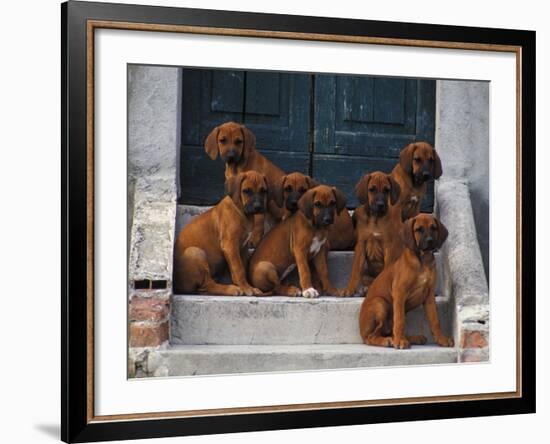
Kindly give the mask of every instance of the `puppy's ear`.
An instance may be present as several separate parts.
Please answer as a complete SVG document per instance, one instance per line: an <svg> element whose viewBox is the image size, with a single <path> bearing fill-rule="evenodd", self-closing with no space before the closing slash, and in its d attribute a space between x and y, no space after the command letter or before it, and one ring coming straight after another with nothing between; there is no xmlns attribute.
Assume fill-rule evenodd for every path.
<svg viewBox="0 0 550 444"><path fill-rule="evenodd" d="M241 129L243 134L244 142L244 146L242 158L246 160L249 156L252 150L256 149L256 138L252 131L245 126L241 124Z"/></svg>
<svg viewBox="0 0 550 444"><path fill-rule="evenodd" d="M437 243L438 249L441 248L441 247L447 238L448 236L448 231L446 227L436 218L434 218L436 221L438 225L438 236Z"/></svg>
<svg viewBox="0 0 550 444"><path fill-rule="evenodd" d="M286 176L282 176L274 182L271 188L271 198L281 209L284 205L284 185L286 180Z"/></svg>
<svg viewBox="0 0 550 444"><path fill-rule="evenodd" d="M306 181L308 188L309 189L313 188L319 185L319 182L318 182L309 176L306 176Z"/></svg>
<svg viewBox="0 0 550 444"><path fill-rule="evenodd" d="M354 211L352 217L352 221L353 229L355 230L357 227L357 213L358 212Z"/></svg>
<svg viewBox="0 0 550 444"><path fill-rule="evenodd" d="M368 203L368 185L370 178L370 174L366 174L368 175L363 176L357 184L356 184L354 192L357 197L359 201L362 205Z"/></svg>
<svg viewBox="0 0 550 444"><path fill-rule="evenodd" d="M404 171L409 174L412 174L412 169L413 157L416 146L413 142L401 150L400 154L400 158L399 162Z"/></svg>
<svg viewBox="0 0 550 444"><path fill-rule="evenodd" d="M341 191L335 187L331 187L334 194L336 202L336 208L337 214L340 214L343 209L345 208L347 200L345 194Z"/></svg>
<svg viewBox="0 0 550 444"><path fill-rule="evenodd" d="M265 196L265 200L264 205L267 206L268 202L272 199L271 194L272 194L270 186L266 176L263 173L262 175L261 173L264 185L264 186L267 192Z"/></svg>
<svg viewBox="0 0 550 444"><path fill-rule="evenodd" d="M302 196L298 202L298 207L301 212L305 215L307 219L312 220L313 218L313 204L315 193L314 189L310 189Z"/></svg>
<svg viewBox="0 0 550 444"><path fill-rule="evenodd" d="M241 201L240 200L240 192L241 184L244 179L243 173L239 173L238 175L229 177L225 182L225 193L232 198L235 204L240 205Z"/></svg>
<svg viewBox="0 0 550 444"><path fill-rule="evenodd" d="M390 201L391 205L395 205L397 202L399 198L401 189L398 183L393 177L391 174L388 177L390 184L391 189L390 194Z"/></svg>
<svg viewBox="0 0 550 444"><path fill-rule="evenodd" d="M435 149L433 149L434 155L434 163L433 167L434 169L433 173L434 179L439 179L439 178L442 174L442 165L441 160Z"/></svg>
<svg viewBox="0 0 550 444"><path fill-rule="evenodd" d="M206 139L204 147L206 152L213 161L217 158L219 152L218 147L217 139L219 131L219 127L215 127L209 134Z"/></svg>
<svg viewBox="0 0 550 444"><path fill-rule="evenodd" d="M400 232L400 236L403 243L406 247L416 252L418 251L418 247L414 235L414 230L415 218L412 218L405 221L402 225Z"/></svg>

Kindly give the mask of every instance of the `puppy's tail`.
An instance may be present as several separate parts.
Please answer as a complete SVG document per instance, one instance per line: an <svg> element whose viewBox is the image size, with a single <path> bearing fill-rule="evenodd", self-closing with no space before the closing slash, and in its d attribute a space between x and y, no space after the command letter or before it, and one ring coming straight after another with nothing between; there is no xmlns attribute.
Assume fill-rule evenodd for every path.
<svg viewBox="0 0 550 444"><path fill-rule="evenodd" d="M275 288L279 285L280 281L276 268L273 263L266 261L261 261L255 266L251 276L251 281L252 285L259 289L267 295L271 294Z"/></svg>

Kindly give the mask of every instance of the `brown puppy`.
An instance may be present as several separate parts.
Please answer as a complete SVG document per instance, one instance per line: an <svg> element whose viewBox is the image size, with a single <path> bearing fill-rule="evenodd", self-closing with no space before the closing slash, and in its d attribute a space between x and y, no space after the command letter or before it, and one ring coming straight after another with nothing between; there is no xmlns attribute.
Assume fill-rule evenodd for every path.
<svg viewBox="0 0 550 444"><path fill-rule="evenodd" d="M442 167L440 158L434 148L428 142L416 142L408 145L401 150L399 162L394 168L391 174L394 179L398 182L401 189L401 193L398 204L401 208L402 220L406 220L419 214L422 201L426 193L427 185L427 181L438 179L442 174Z"/></svg>
<svg viewBox="0 0 550 444"><path fill-rule="evenodd" d="M426 337L422 335L412 336L405 336L405 317L407 312L422 304L433 336L438 345L448 347L454 346L453 339L443 335L438 318L435 297L436 269L433 251L441 247L449 232L433 215L421 214L404 222L400 233L405 247L399 258L383 270L373 282L362 304L359 319L360 334L367 345L390 346L401 349L409 348L411 344L426 344Z"/></svg>
<svg viewBox="0 0 550 444"><path fill-rule="evenodd" d="M314 266L321 282L322 290L325 294L336 295L338 291L331 285L328 275L326 245L328 233L328 228L334 221L336 214L341 212L345 207L345 196L335 188L324 185L320 185L307 191L298 202L298 211L274 227L261 241L251 259L249 266L249 277L252 284L266 293L279 295L294 296L315 297L319 296L319 291L313 287L309 261L313 261ZM281 283L285 278L297 266L301 289Z"/></svg>
<svg viewBox="0 0 550 444"><path fill-rule="evenodd" d="M280 178L273 193L274 200L278 206L284 209L285 213L283 219L287 218L298 210L298 201L306 191L319 185L315 180L308 176L298 172L294 172ZM329 248L332 250L344 250L352 248L355 240L352 219L347 210L339 213L336 217L334 223L329 227L328 234Z"/></svg>
<svg viewBox="0 0 550 444"><path fill-rule="evenodd" d="M216 160L218 153L225 164L225 178L227 179L239 173L254 170L263 173L266 177L269 189L272 189L274 185L285 173L279 168L256 150L256 139L253 133L244 125L233 122L227 122L211 130L205 141L205 150L212 160ZM264 229L264 214L255 216L255 228L250 242L251 246L256 246L263 235ZM285 212L271 201L268 205L269 214L277 221L281 219Z"/></svg>
<svg viewBox="0 0 550 444"><path fill-rule="evenodd" d="M362 292L361 283L368 286L384 267L397 259L402 249L402 243L397 235L402 225L400 209L395 205L400 195L400 186L390 175L377 171L366 175L358 182L355 188L356 195L362 205L356 209L353 216L357 239L354 254L354 259L351 276L347 288L341 291L341 296L350 296Z"/></svg>
<svg viewBox="0 0 550 444"><path fill-rule="evenodd" d="M254 223L254 215L264 212L266 207L268 187L266 177L255 170L229 177L226 181L226 196L214 207L198 216L183 228L176 241L175 250L174 278L176 291L186 293L194 292L224 295L253 295L262 294L259 290L250 286L246 278L246 257L248 253L247 245ZM213 277L224 269L229 265L233 286L216 283Z"/></svg>

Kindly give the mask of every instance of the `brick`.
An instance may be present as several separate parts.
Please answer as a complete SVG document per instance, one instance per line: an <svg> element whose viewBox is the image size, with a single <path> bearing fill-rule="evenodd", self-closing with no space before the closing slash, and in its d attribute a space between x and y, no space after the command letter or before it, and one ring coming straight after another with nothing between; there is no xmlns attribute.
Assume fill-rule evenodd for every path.
<svg viewBox="0 0 550 444"><path fill-rule="evenodd" d="M488 349L470 349L464 350L460 354L459 362L472 362L470 363L479 362L484 362L489 360Z"/></svg>
<svg viewBox="0 0 550 444"><path fill-rule="evenodd" d="M466 349L473 348L483 348L487 346L488 342L486 336L486 332L481 331L477 330L464 330L462 334L462 342L461 346Z"/></svg>
<svg viewBox="0 0 550 444"><path fill-rule="evenodd" d="M152 347L161 345L164 342L168 340L169 332L168 321L158 323L150 322L131 322L129 331L130 339L130 347Z"/></svg>
<svg viewBox="0 0 550 444"><path fill-rule="evenodd" d="M167 319L170 311L169 299L153 297L143 297L135 296L130 300L129 311L129 317L130 321L150 321L159 322Z"/></svg>

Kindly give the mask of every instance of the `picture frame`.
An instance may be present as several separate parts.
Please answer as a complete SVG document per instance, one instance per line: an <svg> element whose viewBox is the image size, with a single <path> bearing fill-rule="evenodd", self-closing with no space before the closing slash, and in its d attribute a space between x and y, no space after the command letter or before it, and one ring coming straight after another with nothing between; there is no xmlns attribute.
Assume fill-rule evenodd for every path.
<svg viewBox="0 0 550 444"><path fill-rule="evenodd" d="M106 440L146 438L405 421L530 413L535 413L535 131L535 32L525 31L313 17L69 1L61 6L62 40L62 178L62 317L61 433L64 442L86 442ZM248 37L321 42L350 43L417 48L462 49L492 53L504 52L515 54L516 60L516 236L516 384L516 391L441 396L407 397L378 400L342 400L314 403L266 405L262 406L153 412L137 412L130 414L96 415L95 346L94 337L96 333L94 295L98 277L94 272L95 225L94 206L98 197L94 192L100 179L94 168L94 112L94 33L99 29L113 29L138 32L145 36L151 31L164 33Z"/></svg>

